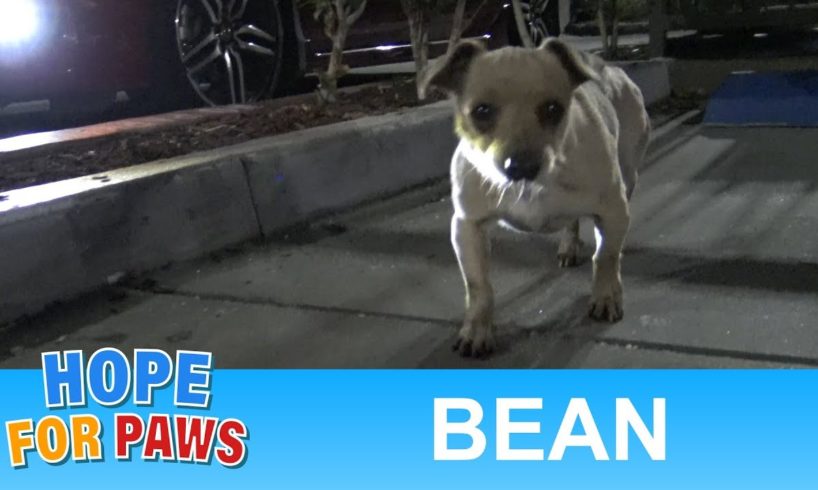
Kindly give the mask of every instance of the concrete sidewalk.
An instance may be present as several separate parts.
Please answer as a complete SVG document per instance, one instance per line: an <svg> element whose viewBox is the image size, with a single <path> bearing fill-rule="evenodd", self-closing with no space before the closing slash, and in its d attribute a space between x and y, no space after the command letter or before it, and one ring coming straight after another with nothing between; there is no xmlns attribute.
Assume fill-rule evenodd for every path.
<svg viewBox="0 0 818 490"><path fill-rule="evenodd" d="M0 367L39 367L39 353L46 350L155 347L168 350L191 349L213 351L217 367L595 367L818 367L818 164L818 130L778 129L707 129L684 125L653 144L635 197L633 225L624 260L625 320L613 325L594 323L585 317L590 285L591 228L584 222L585 262L578 268L563 271L556 266L556 237L496 234L493 268L501 351L487 361L462 360L449 350L463 309L462 286L448 237L451 208L445 182L323 221L265 244L255 244L192 263L176 265L53 311L34 320L0 332Z"/></svg>

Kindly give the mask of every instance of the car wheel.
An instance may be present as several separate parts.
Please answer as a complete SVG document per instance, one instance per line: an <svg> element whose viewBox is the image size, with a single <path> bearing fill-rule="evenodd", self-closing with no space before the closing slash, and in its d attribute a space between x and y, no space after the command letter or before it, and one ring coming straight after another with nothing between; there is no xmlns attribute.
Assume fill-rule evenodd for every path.
<svg viewBox="0 0 818 490"><path fill-rule="evenodd" d="M533 42L537 46L543 42L546 38L551 37L559 36L560 32L559 11L559 0L532 0L521 3L522 10Z"/></svg>
<svg viewBox="0 0 818 490"><path fill-rule="evenodd" d="M176 15L176 38L178 51L189 82L202 101L210 105L218 105L255 102L265 97L276 87L280 74L285 35L278 3L270 0L178 0Z"/></svg>

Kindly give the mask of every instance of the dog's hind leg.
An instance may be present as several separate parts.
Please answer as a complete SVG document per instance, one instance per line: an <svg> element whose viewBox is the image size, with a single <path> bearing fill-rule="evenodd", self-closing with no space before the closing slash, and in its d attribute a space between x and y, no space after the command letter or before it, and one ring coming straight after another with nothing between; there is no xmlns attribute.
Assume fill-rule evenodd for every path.
<svg viewBox="0 0 818 490"><path fill-rule="evenodd" d="M577 219L563 229L557 254L559 266L563 268L578 266L579 262L579 253L582 246L582 242L579 237L579 219Z"/></svg>
<svg viewBox="0 0 818 490"><path fill-rule="evenodd" d="M628 198L630 198L637 184L638 176L638 170L642 163L650 139L651 125L649 116L646 112L642 93L638 87L621 68L608 66L604 73L612 90L611 100L614 105L619 123L619 129L617 146L619 163Z"/></svg>

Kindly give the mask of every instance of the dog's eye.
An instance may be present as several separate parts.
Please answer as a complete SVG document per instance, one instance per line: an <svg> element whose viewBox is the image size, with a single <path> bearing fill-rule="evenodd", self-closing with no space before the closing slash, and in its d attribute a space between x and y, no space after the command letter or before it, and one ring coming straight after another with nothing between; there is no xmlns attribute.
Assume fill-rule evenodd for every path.
<svg viewBox="0 0 818 490"><path fill-rule="evenodd" d="M475 106L471 111L471 115L475 122L485 124L489 123L493 120L495 115L495 111L494 107L488 104L482 103Z"/></svg>
<svg viewBox="0 0 818 490"><path fill-rule="evenodd" d="M545 126L558 124L561 120L564 113L564 109L560 103L556 101L546 101L538 107L537 112L540 123Z"/></svg>

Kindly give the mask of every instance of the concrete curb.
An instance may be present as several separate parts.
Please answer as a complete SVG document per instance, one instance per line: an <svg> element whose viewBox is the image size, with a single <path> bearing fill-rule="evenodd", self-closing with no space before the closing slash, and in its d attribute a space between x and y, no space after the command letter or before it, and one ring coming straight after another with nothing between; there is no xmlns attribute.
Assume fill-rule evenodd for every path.
<svg viewBox="0 0 818 490"><path fill-rule="evenodd" d="M189 259L245 241L326 212L399 191L446 174L455 142L451 129L451 110L448 103L439 103L417 109L305 130L206 152L3 193L0 202L0 322L37 312L54 301L67 299L110 283L127 273L151 269L173 261Z"/></svg>
<svg viewBox="0 0 818 490"><path fill-rule="evenodd" d="M447 174L450 158L456 143L451 128L451 111L448 101L411 110L367 118L256 140L230 147L0 194L0 323L36 312L56 301L69 299L117 280L126 273L144 271L174 261L194 258L320 215L400 191ZM626 66L651 101L670 94L666 62L651 62L648 68Z"/></svg>
<svg viewBox="0 0 818 490"><path fill-rule="evenodd" d="M650 105L670 96L671 92L670 73L670 68L671 60L667 59L651 59L653 60L640 61L619 62L615 64L627 72L633 81L640 87L646 104Z"/></svg>
<svg viewBox="0 0 818 490"><path fill-rule="evenodd" d="M243 158L262 234L266 235L277 229L293 224L315 215L347 207L446 175L456 140L452 132L451 110L448 103L440 103L429 107L401 114L367 118L350 122L339 135L339 129L330 126L283 136L278 145L266 145L258 150L249 152Z"/></svg>
<svg viewBox="0 0 818 490"><path fill-rule="evenodd" d="M209 251L254 237L259 232L240 159L224 158L167 169L155 168L142 174L128 175L128 169L108 173L111 182L99 182L98 187L84 190L85 178L30 188L9 193L9 200L0 205L12 204L63 189L67 196L14 209L0 213L0 292L0 321L35 312L52 302L86 292L112 281L126 272L144 270L160 266L170 261L193 258ZM68 189L74 183L79 192Z"/></svg>

